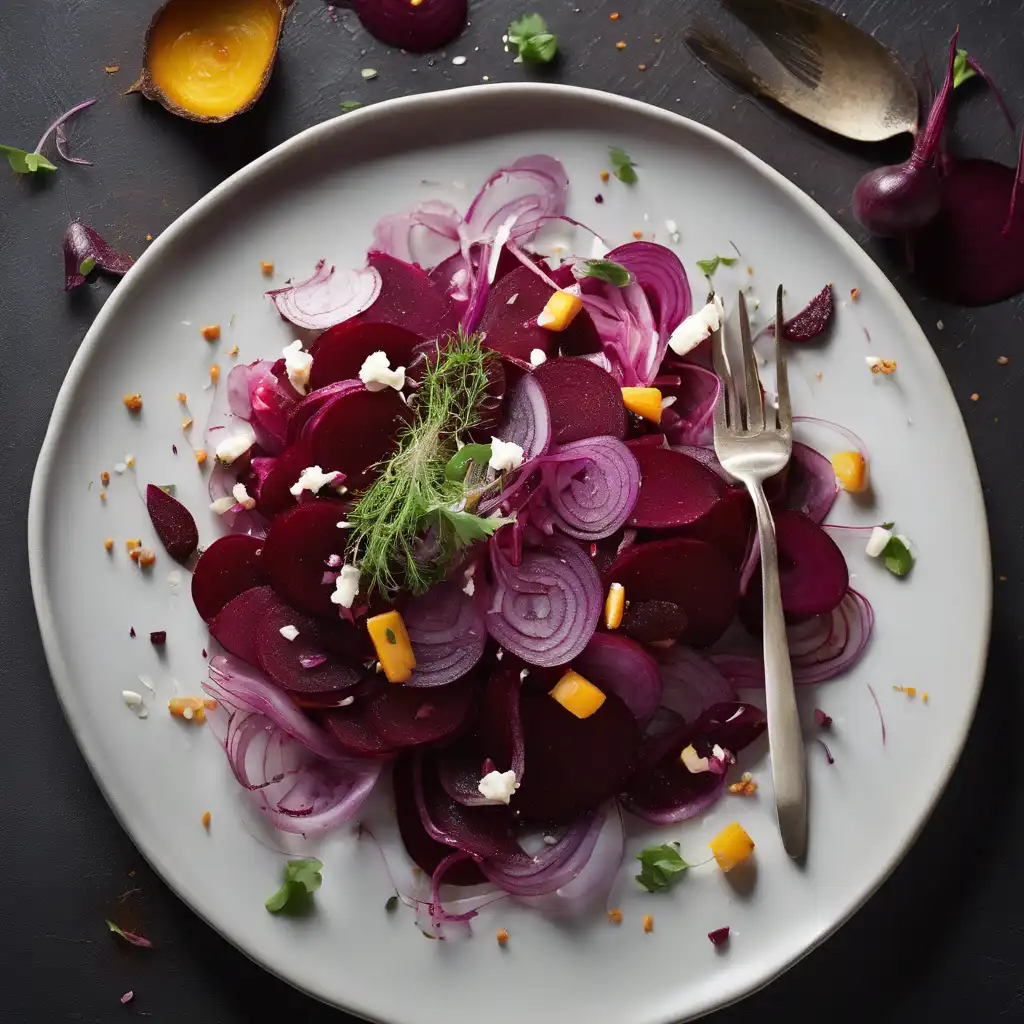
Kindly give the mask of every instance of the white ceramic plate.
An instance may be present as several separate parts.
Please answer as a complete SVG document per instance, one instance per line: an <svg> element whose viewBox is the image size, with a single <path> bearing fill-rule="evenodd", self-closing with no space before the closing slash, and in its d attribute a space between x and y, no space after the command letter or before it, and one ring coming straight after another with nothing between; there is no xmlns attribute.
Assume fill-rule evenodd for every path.
<svg viewBox="0 0 1024 1024"><path fill-rule="evenodd" d="M195 911L254 959L301 989L360 1015L403 1024L511 1024L533 1019L645 1024L690 1019L761 987L831 933L875 890L913 841L954 767L972 717L983 673L991 599L988 542L979 482L964 428L939 362L890 282L825 212L782 177L727 139L681 117L628 100L576 89L530 85L486 87L392 101L310 129L268 154L213 191L160 236L107 302L84 342L60 393L33 483L29 529L32 582L42 633L57 691L87 760L117 815L150 862ZM102 504L97 473L134 454L138 482L174 483L192 509L204 509L205 489L181 430L175 392L187 391L197 424L205 420L207 366L237 342L244 360L278 353L293 337L263 295L260 260L274 260L277 280L306 276L321 256L343 266L361 265L376 219L436 194L464 206L491 170L531 151L563 159L572 180L571 212L617 243L639 228L667 242L666 217L680 225L679 250L699 292L694 260L741 247L742 261L716 278L721 289L749 283L768 307L777 282L785 282L792 311L830 280L840 300L832 339L793 353L794 404L801 413L829 416L858 430L871 448L877 509L841 499L832 519L860 523L893 518L914 540L920 561L902 583L852 549L851 568L879 614L870 654L850 676L802 695L806 717L819 704L834 717L831 767L818 746L810 747L811 849L804 869L786 859L774 824L766 755L750 766L762 783L758 799L724 798L706 817L662 832L630 824L628 856L651 841L679 840L689 861L703 861L708 837L738 818L757 841L757 880L740 892L712 864L697 868L668 895L636 892L627 863L618 892L624 923L552 921L505 901L483 912L470 942L425 942L408 912L385 914L390 885L377 851L346 828L321 847L326 866L314 918L298 921L271 916L262 902L278 885L285 841L258 831L243 813L236 784L210 731L171 719L163 708L177 678L184 693L198 691L207 636L183 582L173 587L167 556L146 576L127 563L122 541L138 535L160 551L131 473L115 477ZM638 186L599 182L609 143L626 147L640 168ZM143 722L122 704L121 689L143 690L138 674L150 675L159 695ZM895 380L873 378L864 365L867 352L899 360ZM137 390L145 397L142 417L128 416L120 396ZM201 340L198 326L217 321L225 327L219 347ZM705 935L723 924L733 929L730 944L719 953ZM927 706L893 691L895 683L929 690ZM146 637L154 628L168 631L165 661ZM878 691L888 736L885 746L868 682ZM219 532L212 515L199 515L203 543ZM498 926L512 935L504 951L493 940ZM656 916L652 935L640 927L644 912ZM206 809L213 813L209 835L199 823ZM106 536L117 538L112 556L102 548Z"/></svg>

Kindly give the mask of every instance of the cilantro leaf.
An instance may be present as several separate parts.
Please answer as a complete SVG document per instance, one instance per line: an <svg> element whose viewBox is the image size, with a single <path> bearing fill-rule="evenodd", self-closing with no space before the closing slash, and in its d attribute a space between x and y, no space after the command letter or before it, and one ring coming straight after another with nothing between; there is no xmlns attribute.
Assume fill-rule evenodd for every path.
<svg viewBox="0 0 1024 1024"><path fill-rule="evenodd" d="M626 151L619 147L609 147L609 156L612 163L614 176L625 184L635 184L638 180L635 165Z"/></svg>
<svg viewBox="0 0 1024 1024"><path fill-rule="evenodd" d="M437 510L441 525L450 528L461 545L468 546L476 542L485 540L489 537L500 527L512 521L506 518L489 518L481 517L465 511L457 511L447 508Z"/></svg>
<svg viewBox="0 0 1024 1024"><path fill-rule="evenodd" d="M909 574L914 564L914 556L905 538L895 534L888 542L882 553L882 558L887 569L898 577L904 577Z"/></svg>
<svg viewBox="0 0 1024 1024"><path fill-rule="evenodd" d="M343 100L340 104L342 114L346 114L362 107L363 105L362 101L350 100Z"/></svg>
<svg viewBox="0 0 1024 1024"><path fill-rule="evenodd" d="M625 267L610 260L577 260L573 267L573 274L578 279L592 277L619 287L624 287L633 282L635 276Z"/></svg>
<svg viewBox="0 0 1024 1024"><path fill-rule="evenodd" d="M90 256L83 259L79 266L79 274L86 277L92 272L96 265L96 259ZM168 493L172 493L172 491L168 491Z"/></svg>
<svg viewBox="0 0 1024 1024"><path fill-rule="evenodd" d="M710 279L717 270L720 265L728 267L733 266L737 261L737 257L729 257L718 255L711 258L696 261L698 267L706 277Z"/></svg>
<svg viewBox="0 0 1024 1024"><path fill-rule="evenodd" d="M313 893L321 887L323 863L319 860L311 858L287 861L284 873L284 882L280 889L265 901L266 910L272 913L278 913L286 909L293 912L307 908Z"/></svg>
<svg viewBox="0 0 1024 1024"><path fill-rule="evenodd" d="M966 50L962 49L958 49L954 58L953 71L953 89L957 88L964 82L976 76L977 72L968 64L968 54Z"/></svg>
<svg viewBox="0 0 1024 1024"><path fill-rule="evenodd" d="M549 32L545 19L536 12L514 20L510 25L508 31L508 41L516 45L521 60L528 64L548 64L555 58L558 48L557 37Z"/></svg>
<svg viewBox="0 0 1024 1024"><path fill-rule="evenodd" d="M12 170L20 174L34 173L40 170L56 171L57 167L41 153L24 151L15 147L0 145L0 153L5 154Z"/></svg>
<svg viewBox="0 0 1024 1024"><path fill-rule="evenodd" d="M641 851L637 858L641 864L641 870L635 879L650 892L665 891L676 883L689 866L680 855L678 842L664 845L649 847Z"/></svg>

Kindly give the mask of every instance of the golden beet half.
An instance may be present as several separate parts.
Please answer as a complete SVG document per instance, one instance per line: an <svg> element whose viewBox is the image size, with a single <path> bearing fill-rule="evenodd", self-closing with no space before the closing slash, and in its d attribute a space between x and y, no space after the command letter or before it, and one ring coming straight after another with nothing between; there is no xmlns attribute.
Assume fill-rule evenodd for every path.
<svg viewBox="0 0 1024 1024"><path fill-rule="evenodd" d="M155 16L147 33L143 73L132 88L177 115L201 122L219 123L248 110L264 91L272 71L284 22L293 0L168 0Z"/></svg>

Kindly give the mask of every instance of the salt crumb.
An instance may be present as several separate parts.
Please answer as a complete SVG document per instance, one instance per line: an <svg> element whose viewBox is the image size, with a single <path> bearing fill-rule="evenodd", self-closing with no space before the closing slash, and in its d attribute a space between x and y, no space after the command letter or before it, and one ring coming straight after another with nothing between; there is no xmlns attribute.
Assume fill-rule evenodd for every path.
<svg viewBox="0 0 1024 1024"><path fill-rule="evenodd" d="M941 319L936 321L936 328L941 332L944 328L944 323Z"/></svg>
<svg viewBox="0 0 1024 1024"><path fill-rule="evenodd" d="M461 66L467 63L467 58L464 56L457 56L452 59L452 64L456 66Z"/></svg>

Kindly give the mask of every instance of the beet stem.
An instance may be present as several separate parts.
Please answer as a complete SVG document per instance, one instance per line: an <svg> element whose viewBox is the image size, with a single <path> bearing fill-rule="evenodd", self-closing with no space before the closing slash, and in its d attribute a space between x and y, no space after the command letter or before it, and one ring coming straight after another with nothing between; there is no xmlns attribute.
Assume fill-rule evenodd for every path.
<svg viewBox="0 0 1024 1024"><path fill-rule="evenodd" d="M950 41L946 77L929 114L925 127L916 140L909 162L916 167L923 167L933 164L940 143L949 101L953 88L953 68L956 55L956 45L959 33L959 26Z"/></svg>

